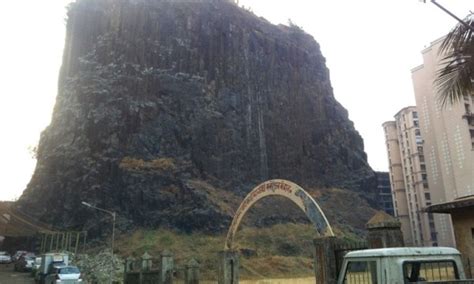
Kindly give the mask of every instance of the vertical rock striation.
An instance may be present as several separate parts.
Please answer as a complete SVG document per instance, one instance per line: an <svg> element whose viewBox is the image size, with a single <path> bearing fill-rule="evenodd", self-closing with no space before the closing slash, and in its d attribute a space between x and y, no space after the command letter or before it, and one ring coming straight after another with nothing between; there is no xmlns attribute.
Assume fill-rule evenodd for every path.
<svg viewBox="0 0 474 284"><path fill-rule="evenodd" d="M236 203L256 184L272 178L288 179L308 188L337 187L359 192L371 200L373 174L367 162L362 140L349 119L347 111L335 100L324 58L315 40L296 26L276 26L227 1L93 0L79 0L71 5L57 99L51 124L42 134L38 150L38 164L31 181L18 203L20 209L59 225L71 227L81 226L90 212L78 205L82 199L119 212L137 225L164 225L186 230L203 229L215 231L226 227Z"/></svg>

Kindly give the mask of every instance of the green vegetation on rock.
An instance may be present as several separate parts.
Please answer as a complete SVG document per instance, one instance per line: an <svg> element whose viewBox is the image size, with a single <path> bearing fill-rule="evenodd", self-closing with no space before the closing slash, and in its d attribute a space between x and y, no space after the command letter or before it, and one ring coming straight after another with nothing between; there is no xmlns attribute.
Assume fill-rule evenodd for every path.
<svg viewBox="0 0 474 284"><path fill-rule="evenodd" d="M318 235L310 224L279 224L274 226L265 228L245 227L237 233L236 244L241 256L241 277L245 279L266 278L279 278L313 276L314 272L313 267L313 239ZM159 257L161 251L165 249L169 250L174 254L176 266L181 267L193 257L200 263L202 279L215 280L217 276L217 256L219 251L223 250L225 235L212 235L201 233L184 234L166 230L146 230L140 229L129 235L121 235L117 242L117 253L124 259L131 256L137 258L147 252L155 258Z"/></svg>

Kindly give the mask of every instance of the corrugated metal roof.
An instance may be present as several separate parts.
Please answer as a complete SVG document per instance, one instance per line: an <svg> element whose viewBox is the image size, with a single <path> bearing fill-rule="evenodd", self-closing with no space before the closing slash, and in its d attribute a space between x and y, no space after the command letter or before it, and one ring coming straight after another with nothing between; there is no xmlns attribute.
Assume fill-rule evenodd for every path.
<svg viewBox="0 0 474 284"><path fill-rule="evenodd" d="M471 196L467 196L459 198L449 202L442 203L436 204L429 206L424 209L425 212L438 213L450 213L454 210L461 209L461 208L474 207L474 197L472 194Z"/></svg>

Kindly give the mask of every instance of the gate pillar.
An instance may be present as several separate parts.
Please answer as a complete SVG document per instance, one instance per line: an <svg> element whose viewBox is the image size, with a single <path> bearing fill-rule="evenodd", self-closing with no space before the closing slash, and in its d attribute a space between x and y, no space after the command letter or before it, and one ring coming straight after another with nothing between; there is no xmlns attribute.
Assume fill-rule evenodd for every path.
<svg viewBox="0 0 474 284"><path fill-rule="evenodd" d="M160 283L165 284L172 284L173 282L174 262L173 258L173 254L169 251L165 249L161 254L160 273Z"/></svg>
<svg viewBox="0 0 474 284"><path fill-rule="evenodd" d="M369 221L366 225L368 232L367 239L369 248L379 248L400 247L404 247L404 242L403 235L401 229L401 224L398 220L393 217L382 211L378 211Z"/></svg>
<svg viewBox="0 0 474 284"><path fill-rule="evenodd" d="M218 284L239 284L239 256L238 252L229 250L219 251L219 263L218 280Z"/></svg>
<svg viewBox="0 0 474 284"><path fill-rule="evenodd" d="M199 284L199 264L195 259L191 259L188 263L185 268L185 284Z"/></svg>
<svg viewBox="0 0 474 284"><path fill-rule="evenodd" d="M336 245L337 241L336 237L329 236L331 237L318 238L314 239L315 253L315 273L316 283L321 284L335 284L337 280L338 273L336 265Z"/></svg>

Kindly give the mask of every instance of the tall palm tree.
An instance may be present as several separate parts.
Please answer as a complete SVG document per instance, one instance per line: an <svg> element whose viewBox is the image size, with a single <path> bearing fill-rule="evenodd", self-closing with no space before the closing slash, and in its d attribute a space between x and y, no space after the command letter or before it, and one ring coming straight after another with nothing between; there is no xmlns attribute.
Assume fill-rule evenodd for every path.
<svg viewBox="0 0 474 284"><path fill-rule="evenodd" d="M460 23L452 30L447 35L441 45L440 49L440 53L443 57L441 61L441 69L438 70L435 82L438 92L438 98L443 105L453 104L462 100L464 96L474 94L474 13L472 13L464 19L464 23Z"/></svg>

